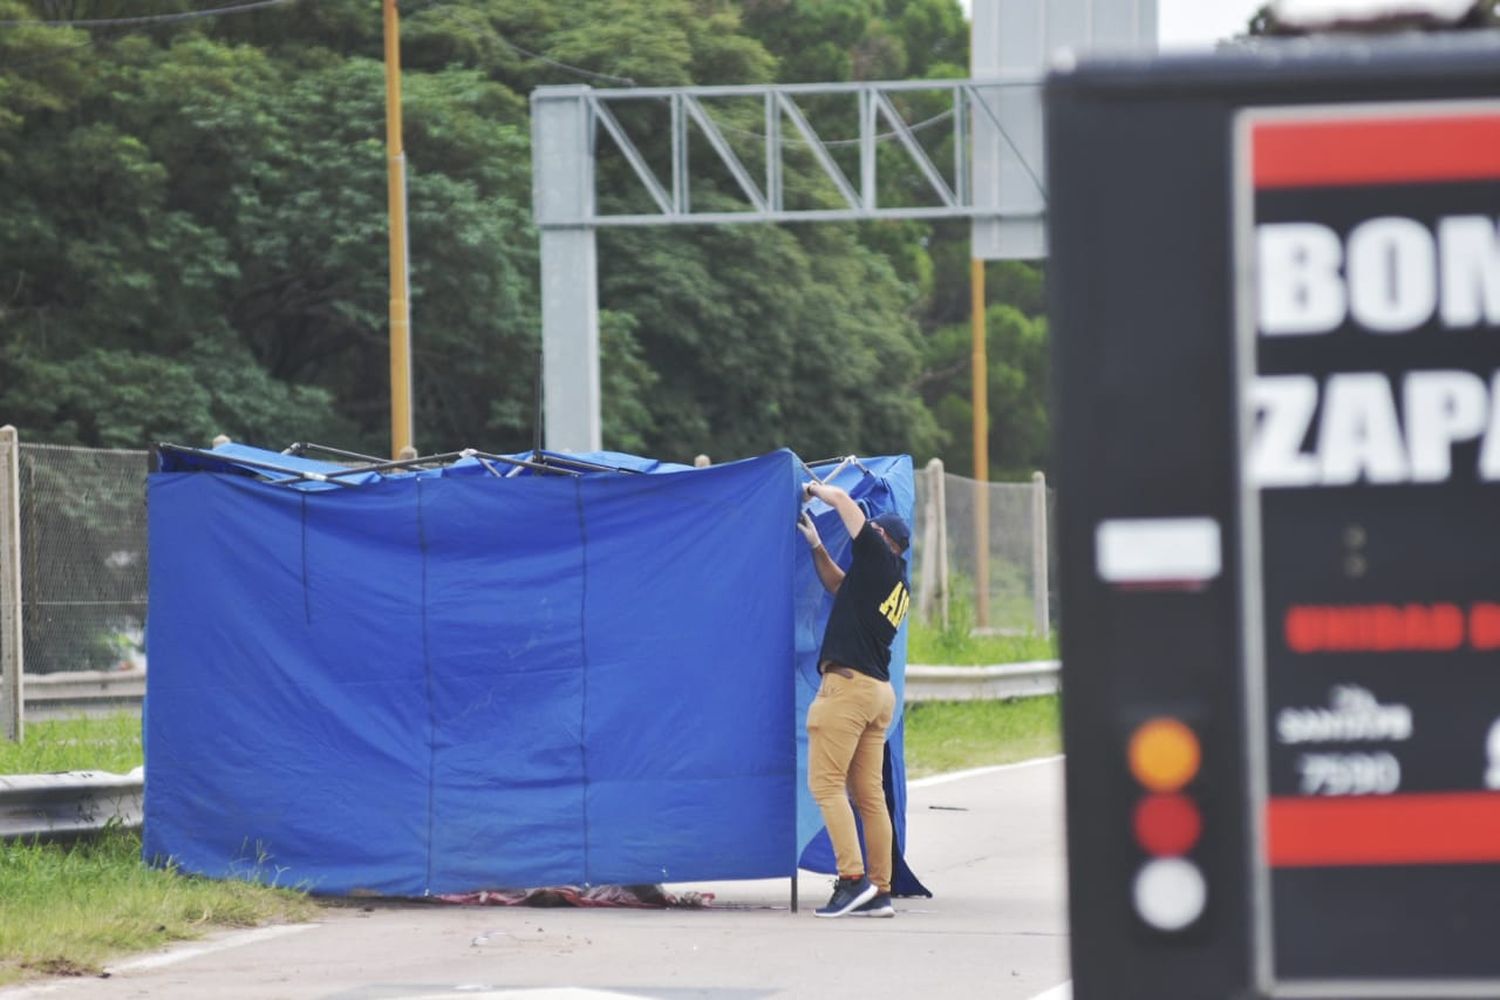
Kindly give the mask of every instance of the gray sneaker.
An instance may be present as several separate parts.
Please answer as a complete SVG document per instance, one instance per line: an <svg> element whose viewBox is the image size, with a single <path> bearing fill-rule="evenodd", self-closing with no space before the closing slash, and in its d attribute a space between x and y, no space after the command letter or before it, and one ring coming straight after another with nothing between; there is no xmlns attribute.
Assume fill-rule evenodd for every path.
<svg viewBox="0 0 1500 1000"><path fill-rule="evenodd" d="M827 905L814 911L816 916L830 918L844 916L868 901L878 893L877 887L862 875L859 879L838 878L832 895Z"/></svg>
<svg viewBox="0 0 1500 1000"><path fill-rule="evenodd" d="M895 910L890 895L886 893L878 893L866 902L854 908L849 914L850 916L863 917L890 918L895 916Z"/></svg>

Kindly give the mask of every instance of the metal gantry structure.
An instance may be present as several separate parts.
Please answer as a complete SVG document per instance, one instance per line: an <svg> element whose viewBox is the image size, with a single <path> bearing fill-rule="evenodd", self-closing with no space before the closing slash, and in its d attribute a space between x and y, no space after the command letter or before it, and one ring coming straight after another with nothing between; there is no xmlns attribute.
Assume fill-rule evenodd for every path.
<svg viewBox="0 0 1500 1000"><path fill-rule="evenodd" d="M989 80L925 80L857 83L609 89L580 86L539 88L531 98L540 136L551 126L574 130L586 153L583 199L570 197L545 144L538 144L536 217L539 227L596 226L960 218L999 213L994 205L977 204L969 169L974 126L992 125L1002 137L1008 133L997 102L1006 91L1029 91L1035 101L1041 81L1034 73ZM605 211L599 208L591 183L597 155L611 147L621 154L655 210L646 212ZM660 177L614 110L643 101L667 107L670 132L670 177ZM924 179L927 204L880 203L877 148L883 141L899 144ZM784 198L788 151L805 149L837 196L828 207L791 207ZM820 134L806 108L807 102L821 98L842 98L857 107L858 135L834 140ZM745 202L744 210L727 211L696 206L690 197L694 179L707 169L727 171ZM744 98L760 105L760 129L753 131L716 119L711 101ZM917 132L946 123L953 143L941 164L930 154ZM945 110L914 123L897 106L902 97L942 100ZM858 170L852 178L836 159L836 148L858 148ZM694 159L688 154L694 136L699 136L713 157ZM1040 194L1039 165L1024 164ZM746 137L753 140L756 156L742 155ZM753 171L747 161L763 163L763 171Z"/></svg>
<svg viewBox="0 0 1500 1000"><path fill-rule="evenodd" d="M544 398L547 444L553 449L592 450L600 448L596 232L600 227L699 224L871 221L893 219L1035 219L1039 226L1046 204L1038 135L1012 136L1018 118L1005 107L1020 102L1035 112L1019 120L1040 122L1040 75L1027 71L990 78L847 83L608 89L574 86L540 88L532 94L534 217L541 234ZM976 134L1000 136L1002 154L1026 181L1003 190L975 178ZM847 103L856 134L835 139L821 133L809 106ZM627 167L611 176L635 191L611 192L610 207L601 207L597 186L600 154L618 156ZM882 196L882 144L893 144L903 151L901 197ZM824 189L821 198L788 199L787 179L795 169ZM633 104L655 114L651 133L643 138L624 121ZM719 181L712 205L694 202L694 189ZM943 109L913 122L906 104ZM935 143L923 133L939 125L948 134ZM757 128L743 127L751 113ZM739 203L726 211L726 198Z"/></svg>

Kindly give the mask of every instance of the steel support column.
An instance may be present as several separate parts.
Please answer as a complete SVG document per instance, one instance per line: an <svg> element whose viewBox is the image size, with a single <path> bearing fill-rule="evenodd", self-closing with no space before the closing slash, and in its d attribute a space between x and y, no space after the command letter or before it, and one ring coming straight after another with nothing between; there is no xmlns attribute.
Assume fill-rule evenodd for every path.
<svg viewBox="0 0 1500 1000"><path fill-rule="evenodd" d="M1045 258L1046 254L1045 152L1042 105L1035 95L1019 90L980 85L972 115L973 255L984 260ZM973 5L970 67L977 80L1043 74L1057 53L1154 52L1157 27L1157 0L977 0Z"/></svg>
<svg viewBox="0 0 1500 1000"><path fill-rule="evenodd" d="M597 279L596 233L593 228L543 229L541 235L544 427L546 448L562 451L592 451L602 448Z"/></svg>
<svg viewBox="0 0 1500 1000"><path fill-rule="evenodd" d="M543 88L532 95L534 217L540 230L544 441L549 449L566 451L592 451L602 447L601 435L596 234L591 222L594 198L594 122L586 86Z"/></svg>

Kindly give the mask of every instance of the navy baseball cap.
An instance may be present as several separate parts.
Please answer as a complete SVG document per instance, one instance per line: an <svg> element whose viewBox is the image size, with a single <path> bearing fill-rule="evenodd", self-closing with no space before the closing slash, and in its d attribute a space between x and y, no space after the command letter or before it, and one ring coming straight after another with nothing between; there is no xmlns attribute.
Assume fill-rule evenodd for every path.
<svg viewBox="0 0 1500 1000"><path fill-rule="evenodd" d="M910 547L910 532L906 523L900 516L893 512L885 512L871 519L894 541L901 547L903 551Z"/></svg>

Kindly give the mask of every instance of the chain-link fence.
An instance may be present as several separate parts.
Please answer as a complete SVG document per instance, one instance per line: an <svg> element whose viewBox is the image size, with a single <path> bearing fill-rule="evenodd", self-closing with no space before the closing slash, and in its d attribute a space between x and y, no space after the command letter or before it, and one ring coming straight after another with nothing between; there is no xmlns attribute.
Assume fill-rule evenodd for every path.
<svg viewBox="0 0 1500 1000"><path fill-rule="evenodd" d="M106 670L143 665L147 605L146 488L147 452L23 444L19 448L19 556L24 670L29 674L82 670ZM944 472L936 460L917 473L912 567L919 614L928 621L1013 633L1047 634L1057 621L1057 605L1052 593L1051 494L1042 483L981 483Z"/></svg>
<svg viewBox="0 0 1500 1000"><path fill-rule="evenodd" d="M927 621L1002 633L1048 635L1057 622L1057 604L1053 590L1055 546L1051 544L1053 496L1039 473L1030 483L984 483L943 472L940 460L917 472L912 568L919 615Z"/></svg>
<svg viewBox="0 0 1500 1000"><path fill-rule="evenodd" d="M23 443L19 447L19 483L22 664L27 675L80 670L110 670L144 666L144 634L147 606L146 488L147 452L66 447Z"/></svg>

